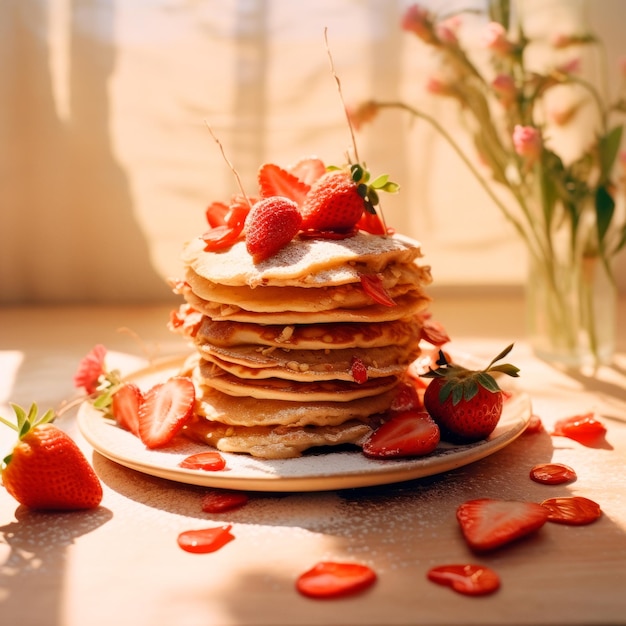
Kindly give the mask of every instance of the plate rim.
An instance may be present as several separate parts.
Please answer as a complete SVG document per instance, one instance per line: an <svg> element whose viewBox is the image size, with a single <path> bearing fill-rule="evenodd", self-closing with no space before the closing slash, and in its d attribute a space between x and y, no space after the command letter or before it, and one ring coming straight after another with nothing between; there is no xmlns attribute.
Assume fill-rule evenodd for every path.
<svg viewBox="0 0 626 626"><path fill-rule="evenodd" d="M80 432L91 447L99 454L113 462L138 472L172 481L191 485L247 491L280 492L298 492L325 491L385 485L441 474L486 458L509 445L522 434L528 425L532 412L530 395L522 390L513 390L511 398L507 402L513 402L520 406L508 419L512 422L505 431L480 442L450 447L452 452L438 456L388 460L365 459L360 451L331 451L317 455L322 459L334 454L357 455L361 462L371 463L373 471L359 471L282 476L269 473L261 473L257 476L246 476L230 474L232 470L215 472L166 466L142 459L139 453L158 455L167 449L146 451L145 447L133 454L133 442L142 445L138 438L121 428L88 401L83 402L79 407L77 420ZM174 368L179 369L189 356L160 359L125 376L125 380L137 382ZM116 437L132 438L131 453L113 450L98 435L98 428L116 428ZM277 461L295 463L299 459L264 460L246 455L219 451L229 467L229 461L237 457L252 460L254 464L273 463ZM188 445L200 451L207 449L206 445L189 441ZM307 456L309 463L316 455ZM194 452L185 452L185 456Z"/></svg>

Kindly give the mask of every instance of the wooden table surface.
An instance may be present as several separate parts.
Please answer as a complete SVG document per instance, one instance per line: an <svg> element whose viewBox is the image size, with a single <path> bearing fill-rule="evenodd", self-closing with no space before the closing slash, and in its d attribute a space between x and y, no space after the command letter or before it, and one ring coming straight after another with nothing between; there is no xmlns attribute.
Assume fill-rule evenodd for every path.
<svg viewBox="0 0 626 626"><path fill-rule="evenodd" d="M524 341L523 302L515 297L474 299L456 296L438 298L432 310L452 334L451 348L488 360L509 342L516 342L510 359L522 369L518 385L530 394L534 409L549 432L556 419L596 410L608 429L604 445L589 447L551 434L523 434L505 448L484 459L446 473L384 486L318 492L253 494L247 506L234 512L210 515L201 511L199 503L206 488L164 480L123 467L94 452L77 429L75 409L64 414L59 422L79 443L105 486L102 505L94 511L52 514L27 511L0 488L0 624L20 626L162 626L342 624L625 624L626 615L626 301L620 301L618 351L613 365L601 368L596 377L561 370L534 358ZM71 379L80 358L97 342L108 347L110 362L129 372L152 358L186 353L188 347L166 329L168 307L55 307L0 309L0 411L9 416L8 402L49 408L75 397ZM586 527L547 523L536 535L487 555L473 555L462 540L454 513L460 502L479 497L538 501L558 495L582 495L601 504L602 519ZM293 586L298 575L323 559L368 563L378 574L377 584L362 595L338 600L315 601L298 595ZM430 566L459 562L480 562L499 572L503 587L493 595L479 598L465 597L425 579ZM180 531L231 523L235 540L213 554L197 555L184 552L175 543ZM563 486L545 486L528 479L531 466L546 461L562 462L577 470L578 480ZM3 457L12 445L13 434L5 428L0 436Z"/></svg>

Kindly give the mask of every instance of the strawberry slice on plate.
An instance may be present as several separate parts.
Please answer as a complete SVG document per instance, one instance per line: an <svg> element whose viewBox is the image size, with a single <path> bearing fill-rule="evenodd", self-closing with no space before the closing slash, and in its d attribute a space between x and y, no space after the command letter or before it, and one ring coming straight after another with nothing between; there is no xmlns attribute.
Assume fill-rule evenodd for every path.
<svg viewBox="0 0 626 626"><path fill-rule="evenodd" d="M138 386L130 382L125 382L113 395L111 407L112 414L119 426L129 431L139 437L139 412L144 399L141 391Z"/></svg>
<svg viewBox="0 0 626 626"><path fill-rule="evenodd" d="M164 383L160 383L151 388L145 395L139 411L139 435L142 442L150 449L163 447L170 443L193 414L195 403L195 388L191 380L186 377L172 377Z"/></svg>
<svg viewBox="0 0 626 626"><path fill-rule="evenodd" d="M407 411L402 413L397 413L373 432L363 445L362 450L366 457L379 459L418 456L422 456L430 453L436 448L440 440L440 432L438 426L425 411Z"/></svg>
<svg viewBox="0 0 626 626"><path fill-rule="evenodd" d="M546 508L537 503L532 502L499 500L487 498L481 498L468 501L460 505L457 510L456 516L465 540L472 549L478 551L486 551L495 549L532 533L536 531L544 525L548 518L548 512Z"/></svg>

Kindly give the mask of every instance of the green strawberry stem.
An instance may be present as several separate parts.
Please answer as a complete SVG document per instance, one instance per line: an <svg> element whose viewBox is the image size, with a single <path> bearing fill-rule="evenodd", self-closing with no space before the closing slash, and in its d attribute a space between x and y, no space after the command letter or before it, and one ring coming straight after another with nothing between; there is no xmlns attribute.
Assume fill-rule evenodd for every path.
<svg viewBox="0 0 626 626"><path fill-rule="evenodd" d="M56 413L51 409L47 410L42 416L38 417L38 406L33 401L28 412L19 405L11 403L13 409L17 418L16 424L0 416L0 422L17 432L19 439L23 438L27 433L37 426L51 422L56 418ZM12 454L9 455L3 459L3 466L7 465L11 458Z"/></svg>
<svg viewBox="0 0 626 626"><path fill-rule="evenodd" d="M461 400L470 401L478 392L480 386L493 393L501 391L500 387L491 373L496 372L502 373L512 377L518 377L520 369L510 364L494 365L510 353L514 344L510 344L491 361L487 367L481 370L472 370L455 364L449 363L443 351L439 349L439 357L437 361L438 369L431 369L421 377L445 379L445 383L440 388L439 399L443 403L451 396L453 405L457 405Z"/></svg>

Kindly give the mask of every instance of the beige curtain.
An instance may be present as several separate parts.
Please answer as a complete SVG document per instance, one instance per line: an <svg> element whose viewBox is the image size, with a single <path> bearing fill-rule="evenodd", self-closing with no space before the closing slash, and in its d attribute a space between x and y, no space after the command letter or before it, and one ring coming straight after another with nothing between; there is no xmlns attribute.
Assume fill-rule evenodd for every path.
<svg viewBox="0 0 626 626"><path fill-rule="evenodd" d="M398 26L407 0L0 0L0 303L139 302L166 300L171 297L164 278L180 273L179 255L183 242L205 230L204 209L209 201L227 199L237 191L236 182L206 126L210 124L250 193L254 193L257 167L266 160L285 165L313 153L330 163L342 163L351 141L324 45L324 28L348 105L370 97L423 99L430 58ZM383 200L388 223L422 241L438 285L518 285L526 274L523 251L513 232L447 147L428 128L412 125L402 114L388 112L357 137L360 153L375 173L388 173L404 188L398 196ZM614 59L623 43L620 28L626 9L620 0L594 0L591 4L594 26L610 39ZM454 115L442 103L429 102L430 111L454 124ZM582 10L574 0L551 0L555 4ZM450 7L453 1L429 4Z"/></svg>

